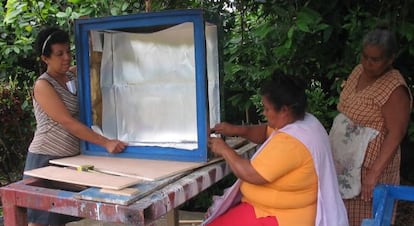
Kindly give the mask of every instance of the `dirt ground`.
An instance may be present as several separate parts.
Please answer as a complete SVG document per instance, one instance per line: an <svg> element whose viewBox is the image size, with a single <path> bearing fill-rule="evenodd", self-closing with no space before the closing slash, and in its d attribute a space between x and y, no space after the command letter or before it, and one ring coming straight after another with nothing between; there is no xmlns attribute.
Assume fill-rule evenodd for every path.
<svg viewBox="0 0 414 226"><path fill-rule="evenodd" d="M398 203L396 219L394 226L413 226L414 224L414 202L403 201L399 201ZM414 182L409 181L404 179L405 178L401 178L401 184L403 185L414 186Z"/></svg>

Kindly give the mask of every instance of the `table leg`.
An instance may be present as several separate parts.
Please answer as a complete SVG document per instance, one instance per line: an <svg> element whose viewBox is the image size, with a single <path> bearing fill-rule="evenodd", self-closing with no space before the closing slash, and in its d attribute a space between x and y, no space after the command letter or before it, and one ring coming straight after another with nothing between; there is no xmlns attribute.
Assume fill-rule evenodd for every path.
<svg viewBox="0 0 414 226"><path fill-rule="evenodd" d="M11 226L20 226L27 225L26 209L15 205L16 201L15 200L15 193L11 191L3 191L2 196L3 213L4 221L4 225Z"/></svg>
<svg viewBox="0 0 414 226"><path fill-rule="evenodd" d="M174 208L174 209L169 211L169 213L168 211L166 215L167 225L170 226L178 226L179 224L179 215L178 210Z"/></svg>

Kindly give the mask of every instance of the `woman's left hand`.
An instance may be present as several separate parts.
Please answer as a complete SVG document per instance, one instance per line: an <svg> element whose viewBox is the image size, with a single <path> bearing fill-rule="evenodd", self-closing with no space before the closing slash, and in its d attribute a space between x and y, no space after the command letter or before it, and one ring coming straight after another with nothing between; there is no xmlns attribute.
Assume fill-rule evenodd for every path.
<svg viewBox="0 0 414 226"><path fill-rule="evenodd" d="M212 151L217 154L221 155L223 154L225 150L229 148L228 144L221 138L214 137L210 137L208 140L208 146L210 149Z"/></svg>
<svg viewBox="0 0 414 226"><path fill-rule="evenodd" d="M371 169L367 169L363 175L362 173L361 184L361 199L364 201L368 202L372 200L373 195L373 191L378 182L378 180L379 176L372 170Z"/></svg>

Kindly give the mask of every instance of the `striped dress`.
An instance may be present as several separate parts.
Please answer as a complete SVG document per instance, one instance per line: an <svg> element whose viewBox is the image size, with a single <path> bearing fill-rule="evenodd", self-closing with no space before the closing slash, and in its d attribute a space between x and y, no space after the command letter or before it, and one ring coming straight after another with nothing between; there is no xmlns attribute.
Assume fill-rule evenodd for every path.
<svg viewBox="0 0 414 226"><path fill-rule="evenodd" d="M34 112L37 124L33 139L29 147L29 152L37 154L49 155L63 157L79 154L80 148L80 143L79 139L68 132L59 124L48 116L39 105L33 97ZM79 118L79 108L77 95L73 94L63 87L52 77L46 73L43 73L38 79L47 80L54 88L58 95L62 100L70 113L75 118Z"/></svg>
<svg viewBox="0 0 414 226"><path fill-rule="evenodd" d="M356 87L363 70L362 65L358 65L354 69L346 82L343 90L341 93L337 109L351 119L354 123L373 128L380 132L378 136L369 143L366 152L362 167L362 175L366 172L367 168L371 167L378 156L381 149L381 145L384 140L386 132L384 117L382 116L381 109L387 101L394 90L398 87L402 85L408 88L404 79L398 70L391 70L376 80L374 83L362 90L357 91ZM372 208L372 202L366 202L361 200L360 195L352 199L348 199L344 200L348 213L350 226L360 226L363 219L367 218L371 218ZM382 173L379 179L379 183L395 184L399 184L400 174L399 175L400 163L400 150L398 150L389 164Z"/></svg>

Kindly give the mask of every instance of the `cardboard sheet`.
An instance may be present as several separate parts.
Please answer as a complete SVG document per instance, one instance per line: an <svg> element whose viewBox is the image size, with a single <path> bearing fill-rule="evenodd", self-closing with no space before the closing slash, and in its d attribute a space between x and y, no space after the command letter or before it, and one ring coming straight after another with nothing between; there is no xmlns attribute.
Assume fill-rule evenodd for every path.
<svg viewBox="0 0 414 226"><path fill-rule="evenodd" d="M76 156L52 160L51 159L50 163L63 166L78 167L84 165L93 165L95 170L106 173L128 177L136 178L149 181L157 180L203 166L206 163L172 161L140 159L107 157L97 156L80 155Z"/></svg>
<svg viewBox="0 0 414 226"><path fill-rule="evenodd" d="M119 158L99 156L81 155L51 160L50 163L63 166L68 166L76 168L80 166L89 165L94 166L94 169L98 171L110 174L128 177L136 178L148 181L158 180L189 171L215 162L221 159L220 157L213 159L208 162L184 162L178 161L156 160L125 158ZM246 139L236 138L229 138L225 140L229 145L239 151L238 148L246 143Z"/></svg>
<svg viewBox="0 0 414 226"><path fill-rule="evenodd" d="M24 174L29 176L51 180L70 183L88 186L95 187L118 190L134 185L138 183L143 180L134 178L117 176L113 175L104 174L97 172L88 172L78 171L74 169L67 168L54 166L48 166L32 170L26 171L25 170Z"/></svg>

